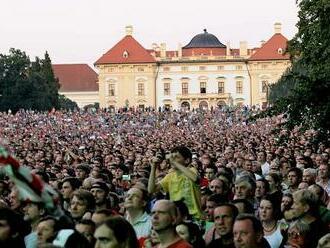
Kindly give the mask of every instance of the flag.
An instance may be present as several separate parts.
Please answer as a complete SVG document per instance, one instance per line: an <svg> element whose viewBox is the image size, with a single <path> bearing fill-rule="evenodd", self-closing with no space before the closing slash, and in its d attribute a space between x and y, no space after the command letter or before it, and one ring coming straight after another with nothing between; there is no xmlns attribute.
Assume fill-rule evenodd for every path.
<svg viewBox="0 0 330 248"><path fill-rule="evenodd" d="M44 205L47 209L54 210L56 206L59 199L57 192L50 186L44 182L40 177L33 173L32 173L30 169L24 166L20 166L18 162L4 147L0 145L0 171L6 174L15 185L19 193L21 200L39 203L44 203Z"/></svg>

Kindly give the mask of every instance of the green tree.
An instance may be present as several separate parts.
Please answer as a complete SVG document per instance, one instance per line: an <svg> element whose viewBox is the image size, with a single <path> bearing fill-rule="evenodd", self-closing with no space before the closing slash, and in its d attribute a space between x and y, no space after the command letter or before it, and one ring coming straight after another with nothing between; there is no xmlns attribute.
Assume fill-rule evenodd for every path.
<svg viewBox="0 0 330 248"><path fill-rule="evenodd" d="M78 107L77 103L71 100L63 95L60 94L59 97L59 103L60 109L67 110L71 110L78 109Z"/></svg>
<svg viewBox="0 0 330 248"><path fill-rule="evenodd" d="M300 125L304 128L313 128L319 130L328 136L330 128L330 0L299 0L297 3L300 9L298 14L299 18L297 25L298 31L294 38L289 41L288 50L291 56L292 64L291 68L286 72L275 86L271 88L270 97L274 104L273 111L277 112L287 112L289 117L287 123L289 127Z"/></svg>
<svg viewBox="0 0 330 248"><path fill-rule="evenodd" d="M58 92L59 86L58 81L55 77L51 65L51 61L47 52L44 59L40 60L37 56L34 62L31 62L28 56L22 51L15 49L10 49L9 54L7 55L0 54L0 111L5 111L9 109L15 112L22 108L27 109L42 110L40 111L49 110L53 108L59 108L59 97Z"/></svg>

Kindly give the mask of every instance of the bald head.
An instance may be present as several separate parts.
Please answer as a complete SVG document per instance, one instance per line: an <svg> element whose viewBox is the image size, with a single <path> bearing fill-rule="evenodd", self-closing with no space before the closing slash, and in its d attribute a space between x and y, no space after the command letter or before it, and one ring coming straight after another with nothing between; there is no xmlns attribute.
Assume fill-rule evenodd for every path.
<svg viewBox="0 0 330 248"><path fill-rule="evenodd" d="M175 203L169 200L158 200L155 204L153 208L153 210L155 209L159 209L170 214L173 217L177 217L178 214L176 205L175 204Z"/></svg>

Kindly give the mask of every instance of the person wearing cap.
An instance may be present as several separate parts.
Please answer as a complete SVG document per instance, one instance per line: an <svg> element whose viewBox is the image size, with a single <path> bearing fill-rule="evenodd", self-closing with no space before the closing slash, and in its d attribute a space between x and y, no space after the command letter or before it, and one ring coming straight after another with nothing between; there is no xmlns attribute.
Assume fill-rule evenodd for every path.
<svg viewBox="0 0 330 248"><path fill-rule="evenodd" d="M109 188L105 182L100 181L98 182L93 183L90 191L93 195L95 199L96 209L97 210L105 209L109 209L111 208L110 203L108 200L108 198Z"/></svg>

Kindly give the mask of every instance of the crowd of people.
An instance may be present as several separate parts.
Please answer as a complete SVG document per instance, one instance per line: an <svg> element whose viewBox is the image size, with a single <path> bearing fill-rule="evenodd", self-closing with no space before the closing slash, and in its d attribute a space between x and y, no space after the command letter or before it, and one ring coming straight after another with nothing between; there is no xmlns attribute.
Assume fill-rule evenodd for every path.
<svg viewBox="0 0 330 248"><path fill-rule="evenodd" d="M154 248L212 248L216 247L255 248L273 248L288 247L299 248L330 247L330 147L318 141L316 130L301 131L299 126L289 131L282 125L286 122L285 115L251 120L257 110L245 108L227 108L204 111L157 111L150 109L146 111L124 110L113 112L104 110L67 112L55 111L44 113L29 111L20 111L16 113L0 113L0 135L2 146L13 155L21 166L10 174L3 163L0 170L0 247L23 247L32 248L41 247ZM46 202L34 200L29 186L38 188L36 181L30 174L24 178L20 175L27 169L57 193L52 207Z"/></svg>

